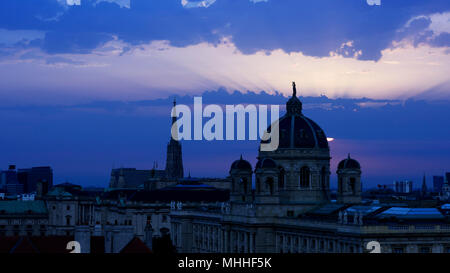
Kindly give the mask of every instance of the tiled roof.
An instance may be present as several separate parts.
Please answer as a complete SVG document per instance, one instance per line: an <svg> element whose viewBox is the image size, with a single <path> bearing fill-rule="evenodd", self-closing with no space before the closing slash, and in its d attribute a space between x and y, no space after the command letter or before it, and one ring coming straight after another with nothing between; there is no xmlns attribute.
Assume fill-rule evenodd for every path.
<svg viewBox="0 0 450 273"><path fill-rule="evenodd" d="M152 202L158 201L161 202L180 201L187 202L198 202L202 201L207 202L223 202L229 200L229 190L220 189L207 185L199 183L195 185L183 185L179 184L174 186L171 186L152 191L137 191L129 197L129 200L135 201Z"/></svg>
<svg viewBox="0 0 450 273"><path fill-rule="evenodd" d="M135 237L119 252L122 253L150 253L152 252L139 238Z"/></svg>
<svg viewBox="0 0 450 273"><path fill-rule="evenodd" d="M3 214L28 214L32 213L37 214L47 214L48 212L47 208L43 200L25 201L15 200L11 200L9 201L0 201L0 215Z"/></svg>

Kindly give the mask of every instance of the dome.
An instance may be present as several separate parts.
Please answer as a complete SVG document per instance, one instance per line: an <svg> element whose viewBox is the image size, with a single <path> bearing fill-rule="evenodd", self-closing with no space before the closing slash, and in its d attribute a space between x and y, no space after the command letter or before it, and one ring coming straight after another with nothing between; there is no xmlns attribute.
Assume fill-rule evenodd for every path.
<svg viewBox="0 0 450 273"><path fill-rule="evenodd" d="M279 119L279 125L280 139L278 148L311 148L328 149L328 142L324 131L313 121L302 114L302 103L296 96L296 90L295 83L293 83L293 95L286 104L287 113ZM262 143L266 143L269 141L262 141ZM268 130L270 132L270 125Z"/></svg>
<svg viewBox="0 0 450 273"><path fill-rule="evenodd" d="M276 168L277 166L277 165L273 159L269 158L264 158L259 160L258 159L257 165L256 163L255 169L264 168Z"/></svg>
<svg viewBox="0 0 450 273"><path fill-rule="evenodd" d="M235 170L247 170L252 171L252 167L250 163L248 161L244 160L243 161L242 154L240 158L240 159L235 161L232 163L230 171Z"/></svg>
<svg viewBox="0 0 450 273"><path fill-rule="evenodd" d="M350 158L350 154L349 154L347 159L342 160L338 165L338 170L343 169L360 169L360 165L359 162L354 159Z"/></svg>

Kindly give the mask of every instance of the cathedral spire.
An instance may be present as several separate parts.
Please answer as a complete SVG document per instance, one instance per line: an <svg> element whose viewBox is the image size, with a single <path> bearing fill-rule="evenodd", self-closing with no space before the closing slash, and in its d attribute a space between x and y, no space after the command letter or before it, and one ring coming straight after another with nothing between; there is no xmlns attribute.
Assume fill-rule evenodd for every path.
<svg viewBox="0 0 450 273"><path fill-rule="evenodd" d="M422 196L425 196L427 192L426 177L424 172L424 174L422 184L422 188L421 190Z"/></svg>
<svg viewBox="0 0 450 273"><path fill-rule="evenodd" d="M172 112L171 138L167 147L166 169L166 174L167 178L172 179L178 179L184 177L182 155L182 150L181 143L178 139L178 129L177 122L176 105L176 101L174 97Z"/></svg>
<svg viewBox="0 0 450 273"><path fill-rule="evenodd" d="M177 119L176 104L176 99L174 96L172 112L171 114L172 118L171 130L171 134L172 138L171 141L173 140L178 141L178 127L176 123Z"/></svg>

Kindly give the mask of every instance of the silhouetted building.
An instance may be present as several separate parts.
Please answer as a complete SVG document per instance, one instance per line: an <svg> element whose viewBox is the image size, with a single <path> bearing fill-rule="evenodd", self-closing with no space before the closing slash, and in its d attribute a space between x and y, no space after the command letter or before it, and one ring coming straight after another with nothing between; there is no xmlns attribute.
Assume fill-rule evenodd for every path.
<svg viewBox="0 0 450 273"><path fill-rule="evenodd" d="M394 184L394 191L397 193L412 193L413 186L413 182L408 180L403 180L405 181L395 181Z"/></svg>
<svg viewBox="0 0 450 273"><path fill-rule="evenodd" d="M17 176L16 167L15 165L10 165L8 169L8 170L0 172L0 184L2 187L3 191L4 191L9 195L18 195L24 193L24 185L20 183Z"/></svg>
<svg viewBox="0 0 450 273"><path fill-rule="evenodd" d="M119 168L115 169L112 169L111 174L109 188L137 188L142 185L143 185L153 176L160 179L165 177L166 174L164 170L138 170L135 168Z"/></svg>
<svg viewBox="0 0 450 273"><path fill-rule="evenodd" d="M444 177L442 176L433 176L433 192L438 193L440 193L442 191L442 187L444 183Z"/></svg>
<svg viewBox="0 0 450 273"><path fill-rule="evenodd" d="M361 200L361 177L362 171L359 162L349 156L338 164L338 190L336 203L329 199L330 182L330 151L325 133L315 122L303 115L301 102L296 96L295 84L293 84L293 95L286 104L287 113L279 119L280 141L277 149L273 151L259 150L255 168L242 157L231 164L230 175L232 182L229 202L210 203L208 207L181 206L170 211L170 235L178 253L191 253L195 252L212 253L327 253L363 253L372 241L378 241L381 253L418 253L431 252L441 253L450 251L450 231L447 218L438 207L403 207L377 202L373 204ZM399 192L412 192L412 181L401 181L395 183ZM250 185L255 185L254 191Z"/></svg>
<svg viewBox="0 0 450 273"><path fill-rule="evenodd" d="M427 191L426 178L424 174L423 179L421 191L421 195L424 196L426 195L428 190Z"/></svg>
<svg viewBox="0 0 450 273"><path fill-rule="evenodd" d="M158 170L156 163L151 170L138 170L134 168L122 168L112 169L109 186L111 188L138 188L145 187L145 185L149 186L154 183L153 188L161 188L178 182L183 180L184 175L181 144L177 139L175 134L175 140L172 136L167 146L167 152L166 165L164 170ZM176 128L176 114L175 109L176 103L174 100L174 105L172 117L172 126Z"/></svg>
<svg viewBox="0 0 450 273"><path fill-rule="evenodd" d="M37 183L40 181L47 181L47 187L51 188L53 185L53 172L51 167L46 166L44 167L35 167L24 169L18 169L17 174L18 180L24 187L24 192L27 193L35 192L37 189Z"/></svg>

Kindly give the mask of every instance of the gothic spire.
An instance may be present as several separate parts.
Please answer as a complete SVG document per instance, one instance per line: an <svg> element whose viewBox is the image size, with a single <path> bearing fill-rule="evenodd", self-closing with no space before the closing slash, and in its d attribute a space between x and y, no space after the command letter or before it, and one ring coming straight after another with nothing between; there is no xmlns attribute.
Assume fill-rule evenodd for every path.
<svg viewBox="0 0 450 273"><path fill-rule="evenodd" d="M176 99L174 96L172 112L171 114L172 118L171 133L171 141L173 140L178 141L178 127L176 123L177 119L176 106Z"/></svg>

